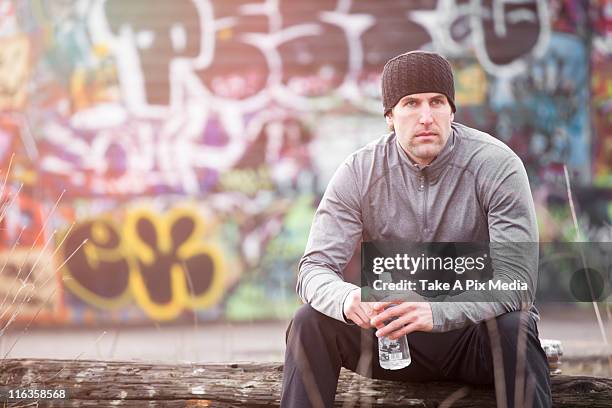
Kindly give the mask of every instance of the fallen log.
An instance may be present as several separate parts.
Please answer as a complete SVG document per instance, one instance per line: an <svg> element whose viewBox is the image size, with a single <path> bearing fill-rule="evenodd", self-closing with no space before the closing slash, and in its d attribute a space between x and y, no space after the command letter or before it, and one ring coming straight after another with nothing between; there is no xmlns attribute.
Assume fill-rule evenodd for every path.
<svg viewBox="0 0 612 408"><path fill-rule="evenodd" d="M174 364L137 362L57 360L39 359L7 359L0 362L0 384L4 399L8 389L67 390L68 399L11 401L5 406L97 407L104 406L155 407L249 407L278 406L282 379L282 363L200 364ZM368 379L343 370L340 378L335 406L407 407L445 407L495 407L495 397L493 387L475 387L457 383L432 382L408 384ZM558 375L552 377L554 407L609 407L612 400L612 379L595 377Z"/></svg>

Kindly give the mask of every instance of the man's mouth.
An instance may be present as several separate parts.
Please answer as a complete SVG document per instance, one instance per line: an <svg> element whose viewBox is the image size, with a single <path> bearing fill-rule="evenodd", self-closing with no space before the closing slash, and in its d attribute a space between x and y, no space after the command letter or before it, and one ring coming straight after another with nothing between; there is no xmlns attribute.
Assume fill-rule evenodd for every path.
<svg viewBox="0 0 612 408"><path fill-rule="evenodd" d="M437 136L437 133L433 132L420 132L416 134L416 137L433 137Z"/></svg>

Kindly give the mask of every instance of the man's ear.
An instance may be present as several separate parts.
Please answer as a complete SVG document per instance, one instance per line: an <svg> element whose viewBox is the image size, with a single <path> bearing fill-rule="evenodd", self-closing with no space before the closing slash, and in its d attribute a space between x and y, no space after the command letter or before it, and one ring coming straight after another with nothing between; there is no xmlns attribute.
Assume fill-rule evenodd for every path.
<svg viewBox="0 0 612 408"><path fill-rule="evenodd" d="M386 122L389 129L389 130L394 131L393 121L392 117L392 113L391 111L385 115Z"/></svg>
<svg viewBox="0 0 612 408"><path fill-rule="evenodd" d="M454 120L454 114L455 113L451 112L451 116L450 117L452 123Z"/></svg>

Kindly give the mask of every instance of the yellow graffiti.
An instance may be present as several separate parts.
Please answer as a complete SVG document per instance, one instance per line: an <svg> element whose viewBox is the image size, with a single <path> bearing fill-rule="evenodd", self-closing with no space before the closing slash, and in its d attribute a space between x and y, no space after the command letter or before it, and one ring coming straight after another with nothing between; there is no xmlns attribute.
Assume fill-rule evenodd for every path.
<svg viewBox="0 0 612 408"><path fill-rule="evenodd" d="M205 227L201 218L193 211L181 208L171 210L165 217L159 217L151 211L143 209L130 212L127 219L124 235L127 241L131 243L133 251L130 280L134 297L139 305L152 317L159 320L167 320L175 318L181 313L184 308L205 308L215 304L219 301L223 293L224 282L220 273L224 269L222 252L213 245L202 242ZM175 261L170 270L170 280L172 296L171 301L163 304L159 304L152 300L143 278L141 270L136 261L149 266L155 263L156 250L165 255L174 253ZM213 263L211 283L207 291L201 294L195 294L190 290L185 261L197 255L208 255ZM172 242L172 227L177 226L180 220L190 220L194 223L193 228L180 242ZM145 242L142 235L138 233L138 223L145 223L154 227L156 239L156 248L152 247L153 242Z"/></svg>
<svg viewBox="0 0 612 408"><path fill-rule="evenodd" d="M96 220L84 224L89 241L84 245L79 256L84 259L78 261L72 272L69 262L64 268L65 284L72 292L85 301L101 308L114 309L133 299L148 316L157 320L168 320L176 318L186 309L207 308L217 304L223 295L225 284L225 272L226 267L222 251L214 244L206 240L206 225L195 209L175 208L164 215L160 215L148 209L137 209L128 211L122 228L118 227L108 216L100 217ZM124 291L115 297L101 296L86 287L74 276L85 268L89 280L108 280L107 269L113 265L119 270L127 272L128 276ZM187 266L189 260L205 258L210 261L210 281L203 293L197 293L190 281L190 271ZM158 278L164 283L163 278L168 274L170 297L166 303L153 298L147 285L151 283L151 271L155 274L152 278ZM161 258L166 261L170 258L171 264L159 263ZM65 258L70 255L64 250ZM100 273L98 277L90 275Z"/></svg>
<svg viewBox="0 0 612 408"><path fill-rule="evenodd" d="M79 250L91 272L102 270L105 276L93 277L98 279L113 280L121 266L128 268L126 260L129 254L118 234L119 229L113 219L109 216L101 216L94 220L84 221L79 225L91 223L88 240ZM110 309L117 309L126 305L131 299L131 294L128 286L116 297L101 296L86 287L71 273L69 263L63 269L63 276L64 284L76 295L89 303L101 308ZM70 255L64 245L63 258L67 259ZM113 243L111 239L111 233L118 237L117 242ZM74 254L79 256L78 252Z"/></svg>
<svg viewBox="0 0 612 408"><path fill-rule="evenodd" d="M19 35L13 37L0 40L0 110L6 109L7 110L22 108L25 102L27 93L27 85L29 73L30 45L27 37L23 35Z"/></svg>
<svg viewBox="0 0 612 408"><path fill-rule="evenodd" d="M456 104L461 106L472 105L480 105L486 103L487 87L487 79L484 71L477 63L463 68L456 70L455 78L456 88Z"/></svg>

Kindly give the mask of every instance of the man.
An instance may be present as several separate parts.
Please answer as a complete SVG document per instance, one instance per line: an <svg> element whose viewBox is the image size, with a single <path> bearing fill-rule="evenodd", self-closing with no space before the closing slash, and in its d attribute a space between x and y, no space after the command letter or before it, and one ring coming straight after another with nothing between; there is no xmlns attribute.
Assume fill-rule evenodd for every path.
<svg viewBox="0 0 612 408"><path fill-rule="evenodd" d="M288 331L282 400L282 407L329 407L333 405L340 367L374 378L405 381L454 380L477 384L495 384L499 402L509 407L551 407L550 383L546 356L539 343L535 310L525 311L533 301L533 290L526 296L512 293L498 302L403 302L390 309L386 302L370 303L361 301L360 288L343 280L342 273L360 241L465 242L517 243L538 241L535 212L526 173L520 159L505 145L491 136L454 122L455 105L452 69L447 60L435 53L416 51L394 57L385 65L382 76L382 93L385 118L392 132L352 154L336 171L316 212L305 253L300 263L297 291L306 304L298 310ZM379 366L376 337L386 336L394 339L407 334L412 360L408 367L393 371L383 369ZM506 277L516 272L534 284L534 271L519 257L496 256L492 263L496 274Z"/></svg>

